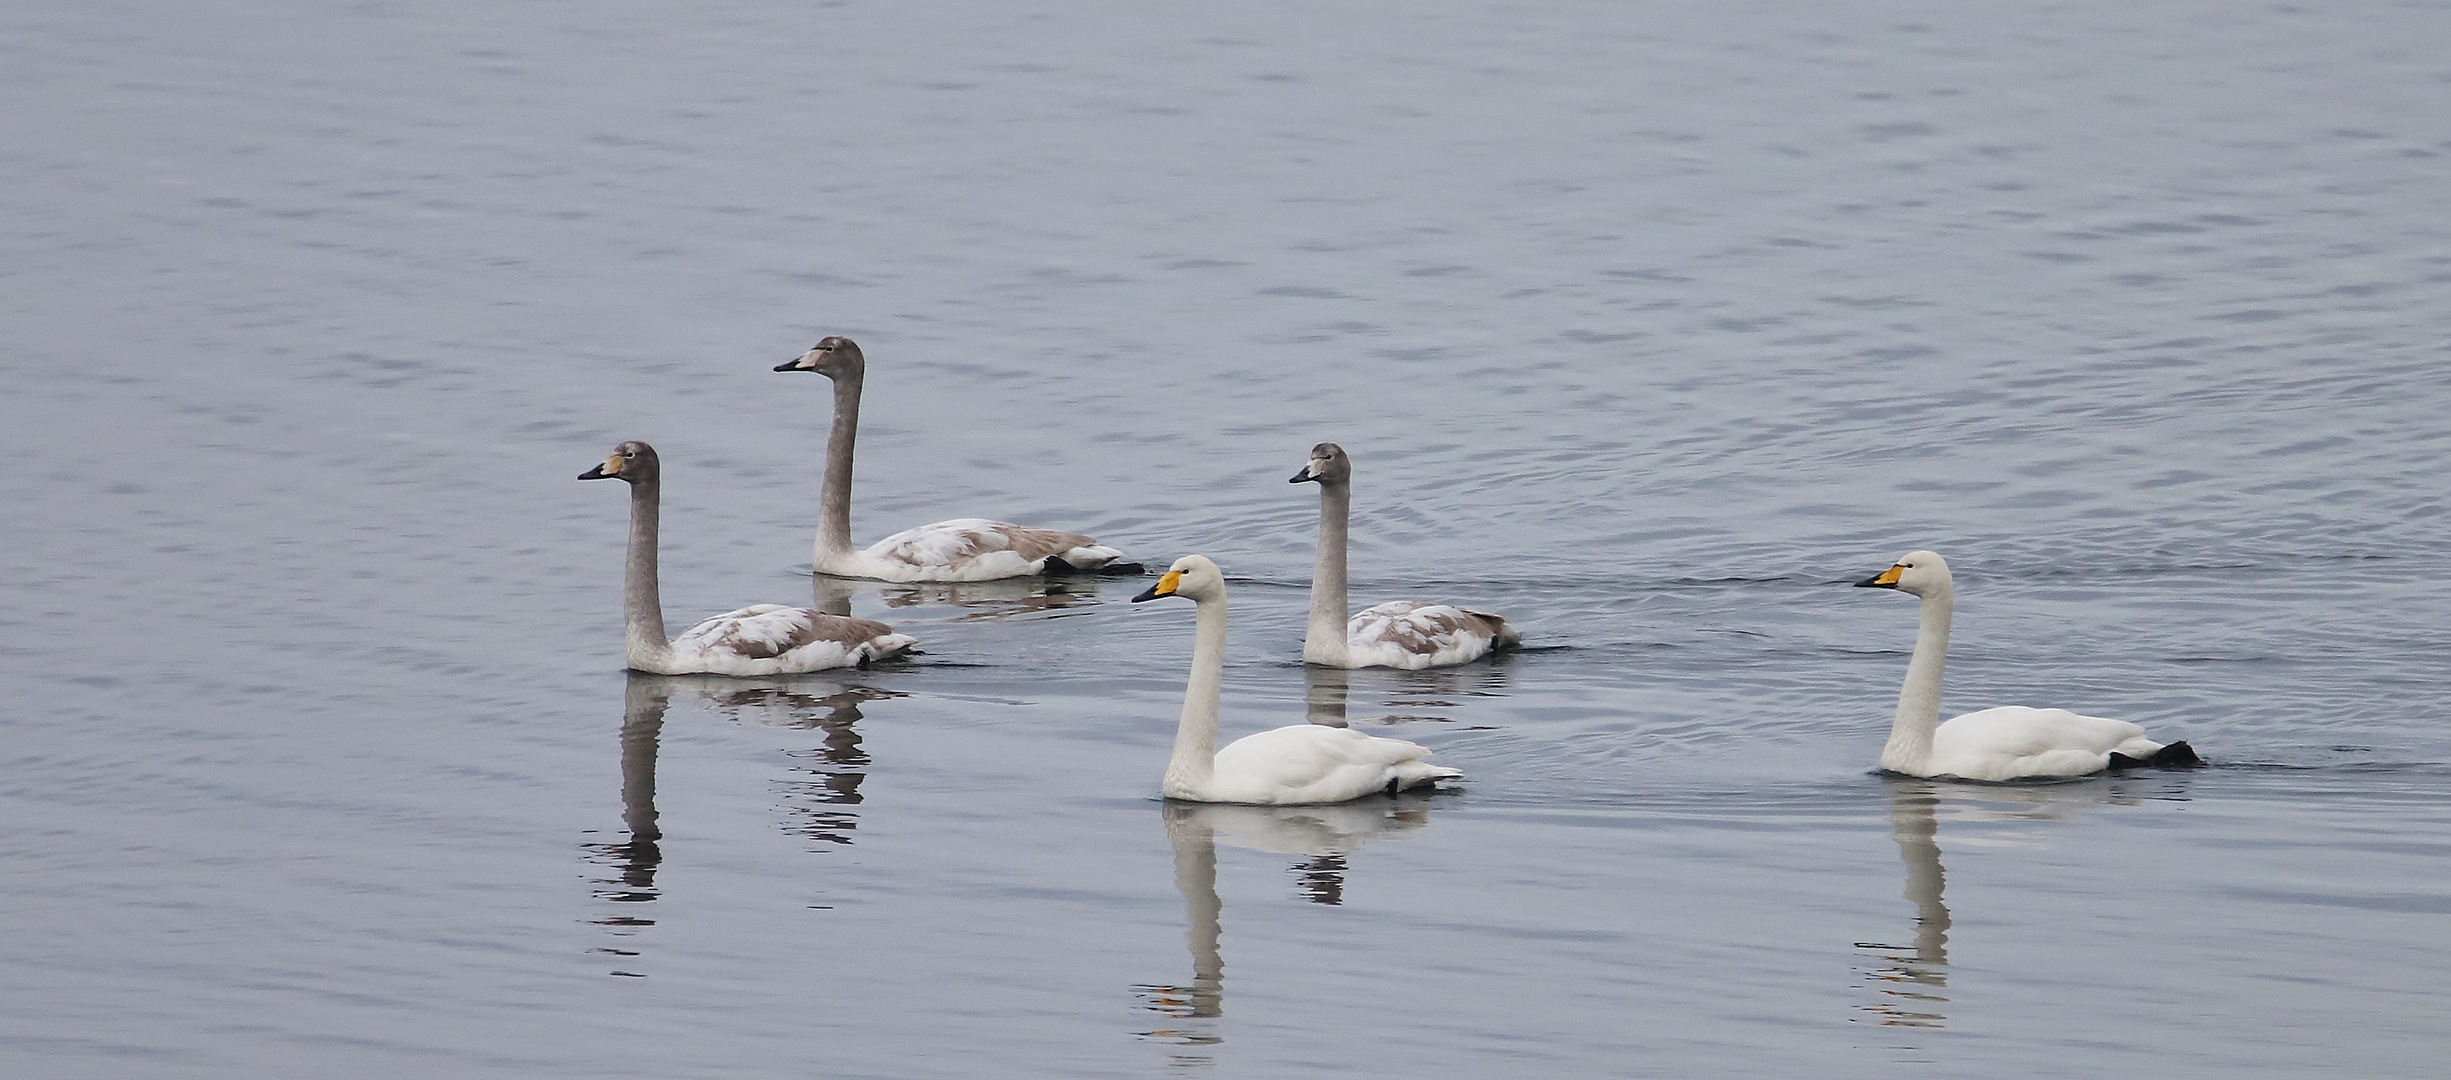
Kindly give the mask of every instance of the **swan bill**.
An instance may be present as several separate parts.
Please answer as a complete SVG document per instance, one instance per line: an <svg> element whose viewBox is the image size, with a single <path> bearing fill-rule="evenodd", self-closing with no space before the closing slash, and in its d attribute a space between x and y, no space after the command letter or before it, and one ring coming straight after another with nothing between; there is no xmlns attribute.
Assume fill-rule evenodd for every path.
<svg viewBox="0 0 2451 1080"><path fill-rule="evenodd" d="M1136 603L1144 602L1175 594L1183 574L1178 570L1170 570L1162 576L1156 584L1132 598L1131 602Z"/></svg>
<svg viewBox="0 0 2451 1080"><path fill-rule="evenodd" d="M1894 589L1898 588L1904 567L1900 565L1894 565L1883 572L1856 583L1855 587L1889 588Z"/></svg>
<svg viewBox="0 0 2451 1080"><path fill-rule="evenodd" d="M1288 482L1295 484L1310 482L1320 482L1321 478L1313 473L1311 466L1307 465L1291 477Z"/></svg>
<svg viewBox="0 0 2451 1080"><path fill-rule="evenodd" d="M622 455L617 452L607 457L604 462L579 475L576 479L587 480L617 478L621 472L624 462Z"/></svg>

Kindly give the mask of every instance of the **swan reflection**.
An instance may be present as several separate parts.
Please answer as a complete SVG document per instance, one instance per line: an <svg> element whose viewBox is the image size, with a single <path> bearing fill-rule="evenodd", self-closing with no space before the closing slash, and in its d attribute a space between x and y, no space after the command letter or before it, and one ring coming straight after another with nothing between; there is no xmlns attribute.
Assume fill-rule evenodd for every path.
<svg viewBox="0 0 2451 1080"><path fill-rule="evenodd" d="M1961 826L1975 826L1973 836L1960 836L1959 844L2002 847L2040 842L2030 836L1983 834L1980 825L2054 822L2102 806L2135 806L2150 800L2185 799L2189 777L2183 773L2138 773L2066 783L2022 784L1974 784L1890 775L1882 778L1890 793L1892 832L1906 870L1903 897L1916 907L1911 943L1857 942L1867 961L1858 967L1876 996L1871 1004L1858 1006L1887 1028L1937 1028L1945 1026L1949 962L1948 948L1952 917L1944 899L1945 875L1936 834L1946 796L1954 833Z"/></svg>
<svg viewBox="0 0 2451 1080"><path fill-rule="evenodd" d="M654 880L661 861L661 835L655 803L655 771L661 731L672 694L667 677L632 672L625 688L624 717L619 733L623 817L627 840L586 845L589 862L612 868L613 876L592 879L596 898L618 904L651 903L659 894ZM614 915L594 920L597 924L615 927L653 926L653 920L629 915ZM625 955L621 950L605 950Z"/></svg>
<svg viewBox="0 0 2451 1080"><path fill-rule="evenodd" d="M1946 1018L1938 1009L1947 1003L1947 944L1951 918L1943 898L1944 876L1937 839L1939 785L1931 781L1897 777L1883 778L1890 790L1893 836L1906 867L1906 885L1902 896L1917 907L1912 945L1857 942L1857 948L1871 953L1880 964L1864 972L1880 994L1874 1003L1861 1007L1885 1026L1940 1027Z"/></svg>
<svg viewBox="0 0 2451 1080"><path fill-rule="evenodd" d="M774 782L793 818L787 830L822 843L848 846L857 827L857 811L870 760L857 727L865 702L908 696L903 692L863 685L797 678L786 681L699 678L690 682L714 712L739 722L822 732L822 741L815 747L784 751L794 762L794 777Z"/></svg>
<svg viewBox="0 0 2451 1080"><path fill-rule="evenodd" d="M1193 965L1189 984L1145 984L1134 987L1144 1009L1186 1024L1138 1033L1144 1037L1186 1047L1211 1046L1223 1041L1210 1022L1223 1016L1224 966L1220 945L1222 903L1216 887L1218 843L1266 853L1304 856L1292 865L1298 891L1308 902L1341 905L1345 884L1346 856L1375 839L1400 836L1427 825L1433 795L1416 794L1393 797L1381 796L1337 804L1300 806L1256 806L1168 801L1162 804L1163 821L1174 853L1175 882L1186 903L1186 937ZM1207 1056L1177 1051L1175 1064L1211 1064Z"/></svg>
<svg viewBox="0 0 2451 1080"><path fill-rule="evenodd" d="M1503 665L1484 663L1416 671L1353 670L1315 665L1305 665L1305 700L1308 723L1345 728L1356 718L1357 707L1352 704L1358 679L1364 703L1358 706L1358 718L1364 723L1387 725L1420 722L1451 723L1472 698L1504 697L1510 674Z"/></svg>
<svg viewBox="0 0 2451 1080"><path fill-rule="evenodd" d="M972 609L952 621L987 621L1040 613L1051 619L1086 613L1086 602L1096 597L1101 579L1092 575L1067 577L1019 578L977 582L931 583L892 583L879 586L880 598L890 608L907 608L936 602ZM1080 604L1081 611L1064 611Z"/></svg>
<svg viewBox="0 0 2451 1080"><path fill-rule="evenodd" d="M767 681L705 676L664 676L631 671L625 685L623 721L619 731L622 810L626 839L584 845L585 860L610 872L589 878L596 899L619 905L647 905L658 899L663 836L656 806L657 761L662 730L674 695L695 695L716 712L742 722L823 732L819 746L786 752L802 777L777 782L793 820L788 830L824 843L850 844L869 760L855 725L863 702L904 695L875 687L824 683L803 678ZM655 924L646 907L626 907L591 921L625 935ZM608 947L596 951L619 956L637 955L634 950Z"/></svg>

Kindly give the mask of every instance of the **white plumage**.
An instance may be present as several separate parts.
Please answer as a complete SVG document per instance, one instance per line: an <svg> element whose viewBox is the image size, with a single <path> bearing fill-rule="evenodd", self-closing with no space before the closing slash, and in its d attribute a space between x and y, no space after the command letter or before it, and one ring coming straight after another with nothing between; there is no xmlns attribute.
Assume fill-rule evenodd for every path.
<svg viewBox="0 0 2451 1080"><path fill-rule="evenodd" d="M1321 488L1320 538L1311 595L1311 611L1304 642L1304 658L1307 663L1344 668L1381 667L1417 669L1466 663L1521 642L1521 635L1502 616L1452 605L1397 601L1375 605L1348 618L1347 558L1351 465L1348 454L1335 443L1317 444L1303 468L1290 479L1292 483L1317 482Z"/></svg>
<svg viewBox="0 0 2451 1080"><path fill-rule="evenodd" d="M1898 768L1892 770L1924 776L1942 775L1993 781L2029 777L2061 777L2085 775L2108 768L2111 753L2142 761L2161 751L2164 746L2145 737L2142 726L2126 721L2078 714L2064 709L2003 706L1963 714L1938 725L1931 740L1930 754L1921 771Z"/></svg>
<svg viewBox="0 0 2451 1080"><path fill-rule="evenodd" d="M628 666L635 670L664 674L775 675L860 666L908 650L917 640L883 623L788 606L765 604L730 611L699 622L677 638L667 639L661 610L658 553L660 518L660 459L651 445L631 440L618 446L604 463L578 477L583 480L615 478L629 483L631 490L631 528L625 568L624 597Z"/></svg>
<svg viewBox="0 0 2451 1080"><path fill-rule="evenodd" d="M2066 710L2014 706L1990 708L1958 716L1944 723L1938 721L1953 605L1953 580L1945 561L1935 553L1917 550L1902 557L1889 569L1857 584L1861 587L1891 588L1920 597L1919 633L1901 692L1891 735L1881 755L1882 769L1919 777L1948 776L1983 781L2079 776L2101 771L2122 762L2185 765L2197 763L2196 754L2184 741L2165 745L2145 737L2142 727L2126 721L2082 715Z"/></svg>
<svg viewBox="0 0 2451 1080"><path fill-rule="evenodd" d="M1124 554L1083 534L976 518L952 519L895 533L861 551L853 548L850 538L850 499L858 417L865 370L864 355L851 339L829 335L796 360L775 367L777 372L804 371L824 374L834 381L835 400L821 489L821 515L812 558L815 571L827 575L901 582L966 582L1107 568Z"/></svg>
<svg viewBox="0 0 2451 1080"><path fill-rule="evenodd" d="M1339 802L1428 784L1462 775L1459 770L1428 764L1428 750L1410 742L1371 736L1351 729L1305 724L1284 727L1248 736L1218 750L1216 742L1222 687L1227 605L1222 572L1206 557L1194 555L1178 560L1156 585L1134 598L1136 603L1176 594L1195 600L1198 607L1193 662L1174 752L1160 787L1165 797L1202 802L1286 805Z"/></svg>

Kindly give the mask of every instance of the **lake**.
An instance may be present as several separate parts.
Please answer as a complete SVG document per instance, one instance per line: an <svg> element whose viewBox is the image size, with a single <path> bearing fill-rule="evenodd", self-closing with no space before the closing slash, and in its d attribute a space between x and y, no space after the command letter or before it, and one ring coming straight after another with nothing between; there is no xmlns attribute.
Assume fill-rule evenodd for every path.
<svg viewBox="0 0 2451 1080"><path fill-rule="evenodd" d="M0 433L0 674L0 917L0 1070L11 1076L1796 1076L2435 1076L2451 1033L2437 990L2451 961L2451 377L2451 72L2446 4L1265 4L1198 10L1126 5L168 4L134 2L0 11ZM1086 531L1156 568L1193 551L1218 560L1233 591L1224 734L1313 719L1421 742L1468 778L1453 790L1315 809L1175 806L1156 797L1190 659L1190 604L1127 604L1147 577L920 586L815 581L807 572L829 398L821 381L771 371L827 333L856 337L869 357L854 538L974 514ZM2192 741L2211 766L2020 786L1910 780L1874 772L1915 630L1911 600L1848 586L1916 547L1948 555L1960 595L1946 706L2061 705ZM627 438L662 452L665 608L679 626L747 602L840 603L922 638L922 655L869 670L762 679L633 676L621 670L622 491L571 479ZM1318 492L1285 480L1324 439L1354 456L1354 600L1447 599L1507 614L1529 647L1492 662L1427 672L1307 670L1299 661Z"/></svg>

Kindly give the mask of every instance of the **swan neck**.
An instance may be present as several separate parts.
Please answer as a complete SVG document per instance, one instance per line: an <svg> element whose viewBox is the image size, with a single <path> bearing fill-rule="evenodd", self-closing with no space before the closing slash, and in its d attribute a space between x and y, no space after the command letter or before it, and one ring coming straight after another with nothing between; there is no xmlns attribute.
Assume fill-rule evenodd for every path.
<svg viewBox="0 0 2451 1080"><path fill-rule="evenodd" d="M1350 480L1321 481L1319 538L1304 649L1305 661L1341 666L1348 662L1348 532L1351 496Z"/></svg>
<svg viewBox="0 0 2451 1080"><path fill-rule="evenodd" d="M1166 777L1169 793L1197 787L1213 775L1226 643L1227 602L1222 596L1199 600L1193 658L1173 754Z"/></svg>
<svg viewBox="0 0 2451 1080"><path fill-rule="evenodd" d="M851 553L850 502L855 445L863 376L855 371L834 376L834 403L821 489L821 514L816 546L820 555Z"/></svg>
<svg viewBox="0 0 2451 1080"><path fill-rule="evenodd" d="M1916 775L1928 775L1935 731L1938 724L1953 609L1953 589L1945 584L1921 598L1918 634L1902 688L1890 738L1881 757L1884 769Z"/></svg>
<svg viewBox="0 0 2451 1080"><path fill-rule="evenodd" d="M657 662L669 656L670 647L661 610L658 563L660 503L660 477L651 475L631 483L631 524L625 566L624 597L628 666L637 670L656 670Z"/></svg>

